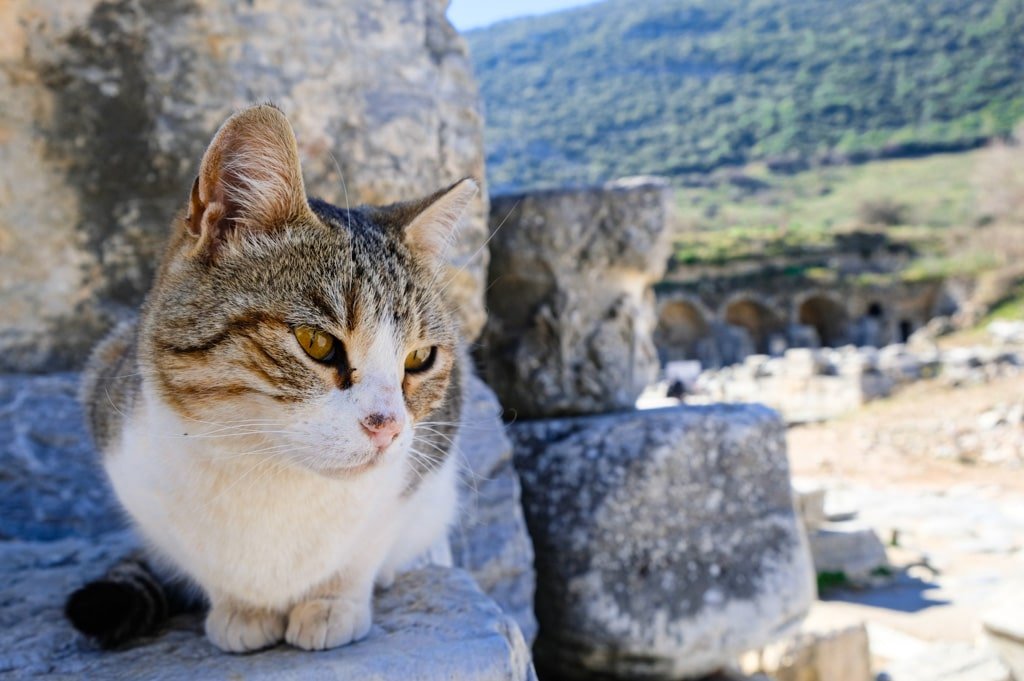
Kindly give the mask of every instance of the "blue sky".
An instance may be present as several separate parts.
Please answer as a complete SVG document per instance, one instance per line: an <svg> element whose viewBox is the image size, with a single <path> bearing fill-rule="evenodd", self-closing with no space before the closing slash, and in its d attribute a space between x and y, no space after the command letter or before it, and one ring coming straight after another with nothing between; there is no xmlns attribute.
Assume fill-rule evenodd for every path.
<svg viewBox="0 0 1024 681"><path fill-rule="evenodd" d="M525 15L543 14L559 10L584 5L591 4L596 0L451 0L448 11L448 18L459 32L488 25L497 21Z"/></svg>

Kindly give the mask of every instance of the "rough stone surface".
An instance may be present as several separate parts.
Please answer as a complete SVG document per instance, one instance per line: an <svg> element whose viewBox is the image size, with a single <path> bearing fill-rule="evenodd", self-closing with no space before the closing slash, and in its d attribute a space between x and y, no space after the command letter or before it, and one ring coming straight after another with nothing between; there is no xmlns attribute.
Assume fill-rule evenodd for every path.
<svg viewBox="0 0 1024 681"><path fill-rule="evenodd" d="M688 407L514 423L509 428L523 485L524 509L537 556L537 615L541 629L534 650L539 669L555 678L584 677L597 672L632 679L662 679L698 676L729 665L741 652L764 645L796 627L814 596L814 575L802 527L793 506L783 427L775 412L756 405L721 405L704 408Z"/></svg>
<svg viewBox="0 0 1024 681"><path fill-rule="evenodd" d="M0 678L99 679L133 679L168 680L224 678L267 679L336 679L497 681L504 679L520 681L534 678L528 649L515 623L476 587L469 575L460 570L433 567L402 575L391 589L375 596L375 622L367 640L327 652L309 653L283 646L252 655L227 655L214 648L203 636L200 615L181 616L172 620L168 631L126 649L110 652L98 650L74 632L61 613L65 594L102 572L132 544L128 534L108 534L89 542L77 538L51 542L0 542Z"/></svg>
<svg viewBox="0 0 1024 681"><path fill-rule="evenodd" d="M0 4L0 246L0 371L46 371L77 366L93 343L116 320L135 307L147 289L172 218L183 208L203 150L219 124L234 110L254 101L273 99L288 114L296 130L309 193L341 205L413 199L469 174L483 180L482 118L465 44L444 18L446 3L436 0L321 0L299 3L277 0L255 3L209 0L170 3L151 0L15 0ZM487 201L483 191L470 210L460 238L449 253L452 265L444 280L470 340L482 329Z"/></svg>
<svg viewBox="0 0 1024 681"><path fill-rule="evenodd" d="M867 630L862 623L849 623L842 625L805 622L797 635L790 639L768 646L757 655L757 664L752 671L762 672L775 681L873 681L875 676L871 672L871 653L868 647Z"/></svg>
<svg viewBox="0 0 1024 681"><path fill-rule="evenodd" d="M500 418L501 408L494 394L479 378L472 376L469 382L456 449L464 459L461 489L462 510L459 521L450 533L454 563L471 572L482 589L516 620L528 643L534 640L537 626L533 612L534 584L533 552L520 503L520 483L513 465L512 448Z"/></svg>
<svg viewBox="0 0 1024 681"><path fill-rule="evenodd" d="M90 538L127 524L113 497L84 428L80 407L76 401L77 373L42 376L0 374L0 539L52 540L68 537ZM501 410L492 392L476 377L469 378L463 429L455 447L464 460L462 515L452 531L454 564L467 569L478 581L479 585L516 619L531 641L537 629L532 610L534 584L532 551L519 502L519 484L512 462L511 448L498 415Z"/></svg>
<svg viewBox="0 0 1024 681"><path fill-rule="evenodd" d="M481 341L483 374L510 414L525 417L599 413L631 407L641 392L657 376L658 360L651 336L654 329L653 295L648 286L663 274L668 256L667 219L670 191L665 182L648 178L577 190L557 190L493 198L491 212L491 264L488 274L488 321Z"/></svg>
<svg viewBox="0 0 1024 681"><path fill-rule="evenodd" d="M77 399L77 374L58 374L46 376L0 375L0 540L13 538L47 540L71 536L88 537L123 526L124 522L114 500L84 427L82 414Z"/></svg>

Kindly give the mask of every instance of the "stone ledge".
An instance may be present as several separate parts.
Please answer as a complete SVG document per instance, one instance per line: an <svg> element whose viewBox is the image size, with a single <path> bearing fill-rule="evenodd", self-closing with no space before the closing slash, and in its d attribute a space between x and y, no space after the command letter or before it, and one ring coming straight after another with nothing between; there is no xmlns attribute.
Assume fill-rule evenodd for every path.
<svg viewBox="0 0 1024 681"><path fill-rule="evenodd" d="M51 542L2 542L0 550L0 678L99 679L148 679L163 681L208 678L243 678L249 681L276 679L336 679L490 681L535 679L529 651L515 622L476 586L471 577L462 570L430 567L400 576L392 588L375 596L375 623L368 638L356 644L321 653L307 653L283 645L264 652L241 656L224 654L214 648L202 635L202 619L199 615L177 616L163 633L125 649L103 652L75 632L61 614L65 596L85 581L102 573L110 564L134 545L130 533L111 533L90 542L74 538Z"/></svg>

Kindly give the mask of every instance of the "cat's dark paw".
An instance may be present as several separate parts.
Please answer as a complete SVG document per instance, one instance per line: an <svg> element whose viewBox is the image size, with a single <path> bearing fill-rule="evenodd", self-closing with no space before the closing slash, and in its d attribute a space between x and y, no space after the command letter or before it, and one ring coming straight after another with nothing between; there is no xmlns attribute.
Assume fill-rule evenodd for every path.
<svg viewBox="0 0 1024 681"><path fill-rule="evenodd" d="M65 615L76 629L106 648L117 647L132 638L151 632L165 613L166 608L155 602L152 596L132 583L102 579L87 584L71 594L65 605Z"/></svg>

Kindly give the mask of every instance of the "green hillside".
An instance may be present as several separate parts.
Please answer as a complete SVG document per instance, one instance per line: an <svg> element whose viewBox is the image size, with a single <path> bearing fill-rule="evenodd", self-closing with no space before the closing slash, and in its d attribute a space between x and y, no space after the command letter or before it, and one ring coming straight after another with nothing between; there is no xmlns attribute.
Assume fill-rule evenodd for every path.
<svg viewBox="0 0 1024 681"><path fill-rule="evenodd" d="M629 174L697 175L725 166L761 159L776 167L797 168L809 162L903 156L970 148L995 135L1007 133L1024 114L1024 0L608 0L599 4L551 15L508 21L467 34L486 108L488 163L492 190L591 182Z"/></svg>

